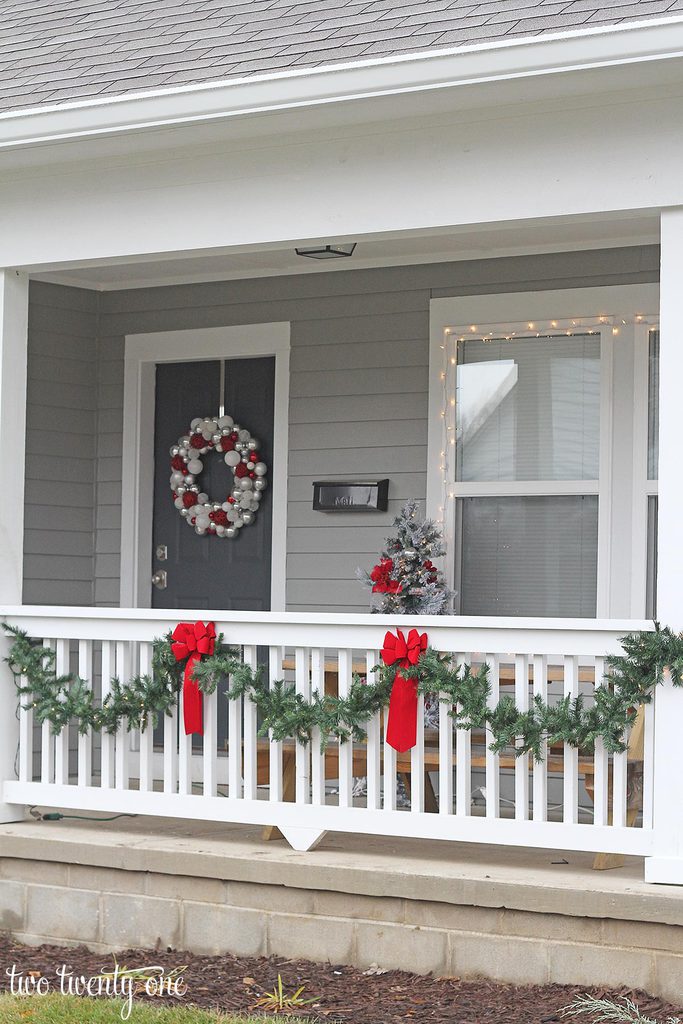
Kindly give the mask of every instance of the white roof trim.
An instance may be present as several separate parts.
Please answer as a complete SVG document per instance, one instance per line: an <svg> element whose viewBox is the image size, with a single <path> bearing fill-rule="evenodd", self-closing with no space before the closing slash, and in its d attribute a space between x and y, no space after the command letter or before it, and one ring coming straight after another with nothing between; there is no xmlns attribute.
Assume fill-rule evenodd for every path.
<svg viewBox="0 0 683 1024"><path fill-rule="evenodd" d="M510 40L291 71L121 95L103 99L97 98L0 114L0 148L11 148L199 122L420 91L433 90L683 57L683 15L677 16Z"/></svg>

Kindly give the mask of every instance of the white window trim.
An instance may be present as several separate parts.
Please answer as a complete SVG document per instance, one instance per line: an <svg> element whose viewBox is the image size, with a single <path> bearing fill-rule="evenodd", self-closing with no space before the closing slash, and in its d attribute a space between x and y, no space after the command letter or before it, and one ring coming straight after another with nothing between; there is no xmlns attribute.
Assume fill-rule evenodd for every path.
<svg viewBox="0 0 683 1024"><path fill-rule="evenodd" d="M428 446L427 514L442 525L447 552L443 567L451 580L455 572L455 499L466 494L599 494L597 617L610 616L615 593L612 539L615 511L612 496L614 449L622 440L612 434L614 406L614 333L630 332L635 338L655 324L659 307L659 287L652 284L507 293L432 299L430 305L430 346ZM600 481L503 482L468 484L455 482L454 434L456 409L449 388L455 339L468 334L481 337L487 333L511 334L518 326L540 323L547 324L556 319L559 333L564 321L577 321L576 331L590 327L601 333ZM635 367L635 408L633 456L633 507L627 510L633 517L633 537L639 551L645 550L647 529L646 510L644 531L635 511L640 476L636 471L636 436L640 439L642 414L641 381ZM631 614L642 616L644 609L645 582L635 578L643 571L634 567L631 577ZM645 461L647 457L647 358L645 370ZM613 556L623 560L623 550ZM636 352L647 346L635 345ZM618 508L616 515L627 514ZM442 454L453 451L451 458Z"/></svg>
<svg viewBox="0 0 683 1024"><path fill-rule="evenodd" d="M155 367L156 363L266 356L275 356L274 441L270 493L274 511L272 522L271 584L271 611L285 610L286 596L287 478L290 330L288 321L258 324L130 335L125 340L123 455L122 472L121 607L151 607L152 528L154 468Z"/></svg>

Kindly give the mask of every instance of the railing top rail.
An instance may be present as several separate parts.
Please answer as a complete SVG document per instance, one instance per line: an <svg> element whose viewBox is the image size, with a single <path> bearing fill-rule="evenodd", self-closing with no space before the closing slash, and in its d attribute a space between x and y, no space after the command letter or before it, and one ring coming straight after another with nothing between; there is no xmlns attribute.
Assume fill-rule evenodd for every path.
<svg viewBox="0 0 683 1024"><path fill-rule="evenodd" d="M27 606L0 606L0 618L36 636L76 639L114 639L148 641L164 634L178 621L212 620L230 643L244 644L373 649L380 647L386 630L418 628L428 633L430 643L439 650L456 652L577 654L591 656L613 653L620 650L619 638L630 632L654 629L652 621L637 620L441 616L406 616L305 612L254 612L211 610L162 610L156 609Z"/></svg>

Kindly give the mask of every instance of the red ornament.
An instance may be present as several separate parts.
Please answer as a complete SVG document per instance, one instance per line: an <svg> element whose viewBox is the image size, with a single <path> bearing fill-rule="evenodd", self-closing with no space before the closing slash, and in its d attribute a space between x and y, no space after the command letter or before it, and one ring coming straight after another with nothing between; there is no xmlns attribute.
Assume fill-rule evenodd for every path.
<svg viewBox="0 0 683 1024"><path fill-rule="evenodd" d="M235 503L235 501L234 497L230 496L226 499L228 503L233 504Z"/></svg>
<svg viewBox="0 0 683 1024"><path fill-rule="evenodd" d="M190 440L190 446L195 449L201 449L205 447L207 443L201 434L193 434Z"/></svg>
<svg viewBox="0 0 683 1024"><path fill-rule="evenodd" d="M255 471L254 473L253 471L249 473L249 475L251 479L255 479L256 477Z"/></svg>
<svg viewBox="0 0 683 1024"><path fill-rule="evenodd" d="M253 463L257 463L262 460L261 459L260 453L259 453L255 451L250 453L250 461L255 462Z"/></svg>
<svg viewBox="0 0 683 1024"><path fill-rule="evenodd" d="M242 478L249 474L246 465L243 463L239 463L235 468L235 477Z"/></svg>
<svg viewBox="0 0 683 1024"><path fill-rule="evenodd" d="M176 471L182 471L187 473L186 465L182 457L177 455L172 458L171 465L172 469Z"/></svg>
<svg viewBox="0 0 683 1024"><path fill-rule="evenodd" d="M227 526L229 522L225 511L221 509L211 514L210 517L217 526Z"/></svg>
<svg viewBox="0 0 683 1024"><path fill-rule="evenodd" d="M194 507L198 502L198 496L196 492L188 491L183 494L183 503L184 507L188 509Z"/></svg>
<svg viewBox="0 0 683 1024"><path fill-rule="evenodd" d="M221 448L223 452L226 452L234 450L234 441L229 437L224 437L221 443Z"/></svg>
<svg viewBox="0 0 683 1024"><path fill-rule="evenodd" d="M240 438L237 432L234 432L229 435L231 439L231 440L236 441Z"/></svg>

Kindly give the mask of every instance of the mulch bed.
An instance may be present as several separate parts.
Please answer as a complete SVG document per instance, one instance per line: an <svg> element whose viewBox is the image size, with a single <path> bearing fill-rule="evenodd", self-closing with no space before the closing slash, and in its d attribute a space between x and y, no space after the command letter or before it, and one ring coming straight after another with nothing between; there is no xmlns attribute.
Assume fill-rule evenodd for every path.
<svg viewBox="0 0 683 1024"><path fill-rule="evenodd" d="M436 1024L548 1024L563 1020L559 1010L588 990L584 987L554 985L518 987L481 980L438 979L397 971L369 974L350 967L279 958L247 958L230 955L200 956L186 952L170 951L130 950L116 954L118 963L132 968L159 964L169 972L181 965L188 964L184 976L189 989L182 1003L234 1012L252 1012L258 998L276 986L279 973L287 993L305 984L302 998L319 997L313 1006L297 1010L295 1015L330 1024L387 1024L398 1021L432 1022ZM16 963L18 971L41 973L59 991L56 969L66 963L77 976L93 977L113 967L114 955L89 952L85 947L71 948L56 946L25 947L0 936L0 991L10 989L5 969ZM636 990L591 990L592 994L613 998L627 996L638 1004L642 1013L664 1022L668 1016L683 1016L683 1010ZM590 1018L583 1016L578 1019L588 1023Z"/></svg>

